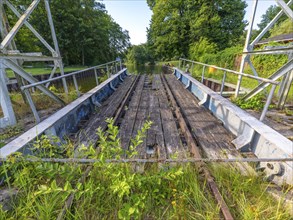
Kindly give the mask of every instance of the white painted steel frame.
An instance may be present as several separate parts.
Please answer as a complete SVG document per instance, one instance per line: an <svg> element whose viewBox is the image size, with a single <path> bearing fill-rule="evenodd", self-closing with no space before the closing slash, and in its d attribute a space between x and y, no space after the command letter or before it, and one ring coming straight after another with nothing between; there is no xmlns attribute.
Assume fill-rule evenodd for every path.
<svg viewBox="0 0 293 220"><path fill-rule="evenodd" d="M283 136L279 133L255 118L223 97L221 96L179 69L175 68L174 74L180 75L179 79L185 78L191 82L190 91L199 99L199 103L212 112L215 117L222 121L224 127L238 138L243 137L249 145L249 149L259 158L285 158L283 157L293 158L293 154L292 150L293 146L293 142ZM293 185L292 172L293 174L293 163L292 160L287 162L278 163L285 172L280 175L276 175L273 180L276 183L281 185L285 182L289 184ZM269 173L271 172L268 167L262 167Z"/></svg>
<svg viewBox="0 0 293 220"><path fill-rule="evenodd" d="M253 26L255 19L255 14L257 10L258 0L253 0L254 2L251 17L247 34L241 62L240 67L240 72L243 72L245 65L246 62L248 62L255 75L257 75L257 73L251 61L250 60L250 55L257 54L276 54L285 53L285 51L271 51L269 52L263 51L257 52L259 51L254 51L254 47L259 41L274 25L280 18L284 13L293 21L293 13L289 6L292 4L293 0L290 0L287 4L282 0L275 0L281 10L261 32L250 44L250 42L252 31ZM285 89L280 91L282 92L279 95L280 100L278 104L279 108L283 108L289 91L289 89ZM242 78L241 74L238 77L237 86L235 92L235 97L238 97L240 89ZM288 72L282 72L282 76L284 76L285 77ZM254 93L249 96L252 97L258 93ZM289 50L287 53L288 54L292 53L292 48L290 52ZM289 87L290 89L291 84L287 84L287 88ZM263 90L263 87L260 86L259 89ZM292 65L291 70L293 69Z"/></svg>
<svg viewBox="0 0 293 220"><path fill-rule="evenodd" d="M5 158L9 155L20 150L32 141L36 139L40 135L44 133L48 134L56 135L56 132L54 130L54 125L60 120L68 115L73 111L79 108L85 102L90 99L98 92L106 86L112 81L118 78L122 74L127 73L127 69L123 69L117 73L118 74L113 75L105 81L100 84L74 101L70 103L49 117L32 128L0 149L0 158Z"/></svg>
<svg viewBox="0 0 293 220"><path fill-rule="evenodd" d="M41 0L32 0L31 4L25 11L22 15L17 11L16 7L14 7L12 3L7 0L0 0L0 11L3 12L0 18L0 32L2 36L2 40L0 43L0 62L4 65L1 65L1 78L6 77L5 70L7 68L11 68L13 65L13 71L18 75L30 83L34 83L38 81L28 73L23 70L20 65L24 61L54 61L54 67L51 72L50 77L51 79L56 72L59 67L61 75L65 75L64 74L63 64L55 31L54 25L48 0L43 0L45 4L45 8L54 46L54 48L36 31L28 21L29 17L37 7L41 1ZM28 55L23 53L11 54L9 53L8 48L16 48L14 41L13 41L15 36L18 32L24 25L30 30L51 53L53 57L41 56L32 54ZM4 92L8 88L2 88L3 92L2 95L6 97L1 99L1 103L2 109L10 109L9 114L5 112L5 118L0 120L0 127L4 127L10 125L14 125L16 122L10 99L9 94ZM4 15L5 9L4 4L15 14L18 20L9 32L5 24L6 19ZM63 101L49 90L46 88L50 85L48 83L46 87L42 85L38 87L46 94L60 103L63 103ZM29 92L24 91L26 98L32 109L35 109L30 96ZM65 77L62 79L64 91L68 94L68 90ZM1 85L6 87L6 83L3 84L3 79ZM11 43L15 46L10 47ZM35 116L38 115L33 111ZM7 121L10 123L3 123ZM39 119L36 117L37 122Z"/></svg>

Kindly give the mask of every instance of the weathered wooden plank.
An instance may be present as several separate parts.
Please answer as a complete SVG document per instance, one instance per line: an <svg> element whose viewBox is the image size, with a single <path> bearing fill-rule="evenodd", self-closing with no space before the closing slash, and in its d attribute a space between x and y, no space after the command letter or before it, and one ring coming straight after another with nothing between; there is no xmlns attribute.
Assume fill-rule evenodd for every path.
<svg viewBox="0 0 293 220"><path fill-rule="evenodd" d="M160 112L161 118L164 137L167 155L168 159L169 158L177 154L179 158L186 157L186 153L185 150L182 145L180 137L173 114L169 106L168 99L162 83L161 79L159 75L157 75L156 78L157 84L159 89L157 93L159 100Z"/></svg>
<svg viewBox="0 0 293 220"><path fill-rule="evenodd" d="M133 95L127 108L126 111L124 118L120 126L119 136L120 138L121 144L123 149L128 150L132 133L139 105L141 98L144 83L145 79L145 75L141 76Z"/></svg>
<svg viewBox="0 0 293 220"><path fill-rule="evenodd" d="M149 91L150 95L149 110L149 120L153 121L152 127L148 130L147 139L147 147L149 148L153 147L153 154L149 156L151 157L149 158L154 157L162 159L166 159L166 151L163 134L162 127L161 115L160 114L158 92L155 90L159 89L155 86L157 83L156 79L153 79L152 84L152 90Z"/></svg>
<svg viewBox="0 0 293 220"><path fill-rule="evenodd" d="M189 91L184 88L183 84L177 81L173 75L167 75L166 78L175 97L181 109L189 124L192 129L193 134L197 140L204 151L207 157L214 158L240 158L241 154L232 146L231 142L233 139L232 135L222 126L221 122L212 115L203 107L198 105L198 101ZM239 164L239 168L243 171L247 170L251 170L250 166L246 164Z"/></svg>
<svg viewBox="0 0 293 220"><path fill-rule="evenodd" d="M79 145L83 144L86 145L95 144L98 139L97 135L96 134L96 130L98 127L105 128L107 125L105 121L107 117L108 118L113 117L116 111L128 90L135 79L134 77L129 77L125 79L123 84L119 86L115 92L106 100L102 104L102 105L97 113L91 116L91 117L77 135L77 144Z"/></svg>

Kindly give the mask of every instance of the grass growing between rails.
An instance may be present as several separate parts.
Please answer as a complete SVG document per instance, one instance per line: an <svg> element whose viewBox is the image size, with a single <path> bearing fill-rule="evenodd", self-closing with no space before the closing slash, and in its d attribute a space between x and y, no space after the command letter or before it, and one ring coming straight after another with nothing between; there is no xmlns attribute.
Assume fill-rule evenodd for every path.
<svg viewBox="0 0 293 220"><path fill-rule="evenodd" d="M90 173L83 182L79 180L83 175L88 165L67 163L69 164L36 162L29 162L24 160L25 156L18 153L12 156L0 167L1 176L4 180L2 187L15 189L19 192L10 203L10 209L0 209L0 219L56 219L63 207L66 200L70 194L74 193L73 205L66 211L64 219L207 219L221 219L219 208L213 198L199 169L192 164L154 164L106 163L106 159L119 159L125 156L132 158L137 156L136 147L140 145L152 123L147 122L132 141L129 150L122 149L118 135L119 131L117 127L113 125L113 120L108 119L108 131L104 132L98 129L97 133L100 137L97 150L90 146L81 146L78 151L78 157L96 159L100 161L91 165ZM209 167L214 173L217 182L232 212L236 219L290 219L289 215L280 204L268 195L265 190L268 184L257 177L243 177L235 170L222 166ZM57 138L50 139L43 135L31 149L36 158L62 158L73 157L76 153L71 144L60 144ZM137 166L144 166L144 169L138 169Z"/></svg>

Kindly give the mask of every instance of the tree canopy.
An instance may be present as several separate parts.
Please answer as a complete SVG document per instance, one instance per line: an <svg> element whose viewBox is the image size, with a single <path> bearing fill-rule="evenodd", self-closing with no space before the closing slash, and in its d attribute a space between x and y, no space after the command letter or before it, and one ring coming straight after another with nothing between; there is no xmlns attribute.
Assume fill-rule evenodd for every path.
<svg viewBox="0 0 293 220"><path fill-rule="evenodd" d="M222 0L218 1L202 0L147 0L148 3L153 12L150 27L148 30L148 42L157 59L176 59L180 57L187 57L195 54L196 48L201 48L200 43L211 44L212 49L221 50L236 44L243 33L245 26L244 18L246 3L242 0Z"/></svg>
<svg viewBox="0 0 293 220"><path fill-rule="evenodd" d="M122 56L126 50L130 45L128 31L122 29L111 17L106 10L105 5L94 0L52 0L50 2L52 15L61 53L66 64L77 64L90 65L114 60L118 56ZM29 21L41 34L48 42L52 42L52 38L47 20L47 16L43 1L41 1L38 7L30 16ZM33 35L28 29L22 28L17 36L17 46L20 51L43 51L43 46ZM23 12L31 2L26 0L10 0L17 8L19 12ZM15 24L16 18L10 11L8 17L11 27Z"/></svg>

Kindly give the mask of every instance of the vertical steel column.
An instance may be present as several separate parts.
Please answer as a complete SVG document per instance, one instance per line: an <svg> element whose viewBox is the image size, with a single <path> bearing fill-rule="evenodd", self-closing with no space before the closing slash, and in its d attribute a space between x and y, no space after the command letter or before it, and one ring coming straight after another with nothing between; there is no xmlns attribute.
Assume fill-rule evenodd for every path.
<svg viewBox="0 0 293 220"><path fill-rule="evenodd" d="M9 30L9 23L4 8L4 1L2 0L0 0L0 38L1 40L1 35L3 40L8 34ZM7 48L3 48L2 52L3 51L5 53L7 49L10 50L17 50L17 48L14 40L13 39L9 42L11 43L7 45ZM20 87L25 84L24 79L21 77L16 73L15 72L15 77L17 82L19 86ZM26 99L25 95L22 90L21 93L21 94L24 101L26 104ZM21 64L20 60L18 60L16 61L19 66L21 66ZM21 16L20 14L19 19Z"/></svg>
<svg viewBox="0 0 293 220"><path fill-rule="evenodd" d="M61 74L62 75L64 75L64 69L62 59L60 52L58 43L56 35L53 21L50 8L49 1L47 0L45 0L45 6L47 13L47 15L51 31L51 33L55 49L56 52L57 53L52 55L59 58L58 63ZM67 85L66 80L64 77L62 80L65 93L68 94L68 89Z"/></svg>
<svg viewBox="0 0 293 220"><path fill-rule="evenodd" d="M95 76L96 84L99 85L99 82L97 73L97 69L95 68L94 67L94 72Z"/></svg>
<svg viewBox="0 0 293 220"><path fill-rule="evenodd" d="M224 73L221 86L220 94L222 97L222 94L224 90L226 77L226 71L224 71Z"/></svg>
<svg viewBox="0 0 293 220"><path fill-rule="evenodd" d="M80 94L77 81L76 78L76 76L75 75L71 76L73 77L74 84L78 97L80 97Z"/></svg>
<svg viewBox="0 0 293 220"><path fill-rule="evenodd" d="M106 67L107 73L107 77L110 78L109 67L107 63Z"/></svg>
<svg viewBox="0 0 293 220"><path fill-rule="evenodd" d="M206 66L203 66L202 74L201 83L204 83L204 77Z"/></svg>
<svg viewBox="0 0 293 220"><path fill-rule="evenodd" d="M272 99L274 94L275 89L277 85L273 84L268 97L265 105L260 118L260 119L258 120L263 121L263 119L264 119L270 104L271 104Z"/></svg>
<svg viewBox="0 0 293 220"><path fill-rule="evenodd" d="M191 71L191 75L192 75L194 67L194 63L192 61Z"/></svg>
<svg viewBox="0 0 293 220"><path fill-rule="evenodd" d="M41 122L40 121L40 118L38 114L37 110L35 106L32 98L28 89L25 89L24 92L26 96L26 98L29 104L35 118L37 123Z"/></svg>
<svg viewBox="0 0 293 220"><path fill-rule="evenodd" d="M122 70L122 62L120 60L120 70Z"/></svg>
<svg viewBox="0 0 293 220"><path fill-rule="evenodd" d="M16 123L16 119L12 105L9 95L9 93L6 85L5 76L5 69L1 58L0 60L0 105L1 105L4 116L4 121L0 123L0 127L5 127L8 125L15 125Z"/></svg>
<svg viewBox="0 0 293 220"><path fill-rule="evenodd" d="M283 77L287 80L285 80L283 86L279 88L281 89L280 94L278 102L277 107L282 109L284 107L289 91L293 81L293 70L289 72Z"/></svg>
<svg viewBox="0 0 293 220"><path fill-rule="evenodd" d="M243 52L247 52L251 51L250 45L249 42L250 40L253 27L255 16L257 8L258 0L254 0L254 2L252 14L249 24L249 26L247 34L244 48ZM246 60L249 59L249 55L243 53L240 68L240 73L243 73L245 65ZM242 75L239 75L238 78L238 80L235 92L235 97L237 98L239 94L240 88L241 87Z"/></svg>

